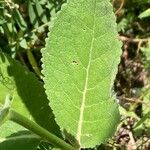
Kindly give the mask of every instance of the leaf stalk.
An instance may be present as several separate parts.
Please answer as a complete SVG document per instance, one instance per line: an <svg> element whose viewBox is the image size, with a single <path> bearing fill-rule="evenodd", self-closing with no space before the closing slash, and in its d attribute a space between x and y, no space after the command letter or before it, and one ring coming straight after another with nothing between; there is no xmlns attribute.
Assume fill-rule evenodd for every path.
<svg viewBox="0 0 150 150"><path fill-rule="evenodd" d="M40 136L42 138L46 140L51 144L56 147L58 147L62 149L63 150L77 150L77 149L73 147L69 144L64 141L48 131L32 121L18 113L13 110L10 110L9 119L14 122L19 124L24 127L36 134Z"/></svg>

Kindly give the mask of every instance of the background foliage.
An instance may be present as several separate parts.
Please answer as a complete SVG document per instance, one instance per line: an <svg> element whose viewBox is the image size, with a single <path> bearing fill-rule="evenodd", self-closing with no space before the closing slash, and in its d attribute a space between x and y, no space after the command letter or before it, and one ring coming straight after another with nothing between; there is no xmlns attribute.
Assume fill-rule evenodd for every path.
<svg viewBox="0 0 150 150"><path fill-rule="evenodd" d="M96 149L125 149L132 150L137 149L142 150L146 150L150 149L150 28L149 24L150 18L150 0L112 0L112 2L117 19L118 27L119 37L123 42L123 46L122 48L123 52L121 61L115 83L115 90L117 94L120 109L122 117L121 121L115 136L105 144ZM41 54L40 50L45 46L45 40L48 30L48 26L55 15L61 8L61 5L67 0L0 0L0 50L6 53L13 58L18 60L36 74L40 81L42 76L41 71ZM38 149L43 150L49 149L48 145L44 143L39 146Z"/></svg>

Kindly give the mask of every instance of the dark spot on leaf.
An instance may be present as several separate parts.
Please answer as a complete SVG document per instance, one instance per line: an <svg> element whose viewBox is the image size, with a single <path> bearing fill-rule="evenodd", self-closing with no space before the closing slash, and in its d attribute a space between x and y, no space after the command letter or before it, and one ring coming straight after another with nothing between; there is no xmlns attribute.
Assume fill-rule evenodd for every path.
<svg viewBox="0 0 150 150"><path fill-rule="evenodd" d="M78 65L78 62L76 61L74 59L72 63L75 65Z"/></svg>

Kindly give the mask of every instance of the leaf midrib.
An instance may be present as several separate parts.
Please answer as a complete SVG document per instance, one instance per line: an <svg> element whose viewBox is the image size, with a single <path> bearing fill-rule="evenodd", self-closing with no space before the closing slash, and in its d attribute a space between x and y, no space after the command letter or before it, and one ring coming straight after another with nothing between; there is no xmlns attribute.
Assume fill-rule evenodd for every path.
<svg viewBox="0 0 150 150"><path fill-rule="evenodd" d="M88 88L89 73L91 62L92 58L92 54L93 48L95 37L95 25L96 9L96 0L94 2L94 12L93 19L94 23L93 21L92 37L91 44L90 48L89 59L86 71L86 78L84 86L83 94L82 99L80 110L80 114L79 119L77 130L76 138L80 145L81 145L81 141L82 129L84 116L85 102L86 98L86 94L88 89L87 86Z"/></svg>

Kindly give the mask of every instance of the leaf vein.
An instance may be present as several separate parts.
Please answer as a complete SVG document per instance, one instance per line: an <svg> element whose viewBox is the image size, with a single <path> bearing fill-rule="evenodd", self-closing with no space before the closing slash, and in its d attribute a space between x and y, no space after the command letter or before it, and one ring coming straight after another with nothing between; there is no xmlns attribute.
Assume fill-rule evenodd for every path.
<svg viewBox="0 0 150 150"><path fill-rule="evenodd" d="M82 100L81 102L80 113L78 125L76 137L77 141L78 139L79 144L81 144L80 138L81 140L82 129L84 116L85 102L87 89L88 85L89 75L90 68L92 57L92 53L94 44L95 36L94 38L95 34L95 22L96 18L95 20L96 16L96 0L94 1L94 5L95 9L94 7L93 23L93 30L91 43L89 55L89 59L87 68L86 73L86 78L84 87Z"/></svg>

